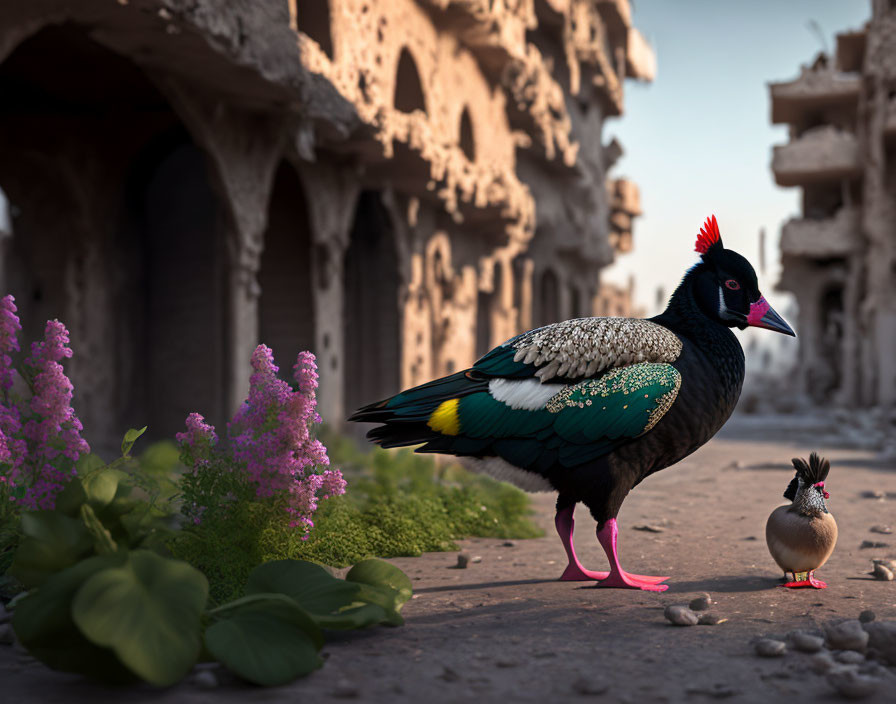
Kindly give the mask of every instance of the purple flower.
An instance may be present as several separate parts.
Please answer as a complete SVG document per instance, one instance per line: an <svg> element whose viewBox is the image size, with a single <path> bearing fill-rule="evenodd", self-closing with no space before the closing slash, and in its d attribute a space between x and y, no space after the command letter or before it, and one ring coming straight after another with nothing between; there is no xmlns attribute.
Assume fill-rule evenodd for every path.
<svg viewBox="0 0 896 704"><path fill-rule="evenodd" d="M204 423L201 416L192 413L187 420L188 431L177 436L185 457L193 467L194 476L204 475L206 482L188 476L185 486L185 506L194 507L213 499L220 506L223 502L221 497L187 496L197 485L215 486L214 478L208 478L208 473L236 471L247 479L259 499L283 501L291 525L307 533L314 526L311 518L321 499L345 493L345 482L339 470L329 468L326 447L311 434L311 426L321 420L316 410L317 369L314 356L309 352L300 353L292 370L299 389L295 392L287 382L278 377L272 351L264 345L259 345L251 357L252 372L248 396L227 426L227 446L218 446L214 429Z"/></svg>
<svg viewBox="0 0 896 704"><path fill-rule="evenodd" d="M32 391L30 399L11 399L9 393L12 383L12 371L8 353L19 350L15 334L20 327L12 297L8 296L0 301L0 384L3 394L0 410L0 431L3 437L3 447L0 451L0 470L7 484L19 490L21 494L17 500L21 506L31 509L53 509L57 495L75 474L74 465L81 455L91 450L81 435L83 428L71 406L73 387L59 362L72 356L67 328L57 320L47 322L43 341L33 343L25 365L30 372Z"/></svg>

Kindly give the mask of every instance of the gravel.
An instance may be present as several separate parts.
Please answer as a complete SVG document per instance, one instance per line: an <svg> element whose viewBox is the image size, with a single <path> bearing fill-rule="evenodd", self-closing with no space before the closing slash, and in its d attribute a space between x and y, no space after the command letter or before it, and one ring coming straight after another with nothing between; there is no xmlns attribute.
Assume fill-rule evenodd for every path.
<svg viewBox="0 0 896 704"><path fill-rule="evenodd" d="M861 623L857 620L847 620L839 623L829 623L825 624L824 628L828 645L831 649L864 651L868 644L869 639L869 635L863 628Z"/></svg>
<svg viewBox="0 0 896 704"><path fill-rule="evenodd" d="M869 573L876 579L882 581L894 581L895 576L893 571L883 564L881 563L875 563L871 572Z"/></svg>
<svg viewBox="0 0 896 704"><path fill-rule="evenodd" d="M687 607L679 605L670 605L665 608L664 613L665 618L673 624L680 626L693 626L698 624L699 620L697 614Z"/></svg>
<svg viewBox="0 0 896 704"><path fill-rule="evenodd" d="M880 679L861 674L855 667L845 666L832 669L827 675L827 681L838 693L847 698L854 699L861 699L870 696L876 692L880 684Z"/></svg>
<svg viewBox="0 0 896 704"><path fill-rule="evenodd" d="M819 652L811 656L809 660L809 667L811 671L817 674L824 674L836 666L836 664L830 653L826 652Z"/></svg>
<svg viewBox="0 0 896 704"><path fill-rule="evenodd" d="M855 665L863 664L865 661L865 656L861 653L850 650L838 651L834 656L836 661L840 663Z"/></svg>
<svg viewBox="0 0 896 704"><path fill-rule="evenodd" d="M889 547L889 543L877 541L863 540L858 548L863 549L876 549L885 548Z"/></svg>
<svg viewBox="0 0 896 704"><path fill-rule="evenodd" d="M872 622L875 620L876 616L875 612L870 610L863 610L858 617L860 622L864 624Z"/></svg>
<svg viewBox="0 0 896 704"><path fill-rule="evenodd" d="M727 622L728 618L724 618L716 614L705 613L699 615L698 621L698 625L718 625Z"/></svg>
<svg viewBox="0 0 896 704"><path fill-rule="evenodd" d="M825 641L823 637L811 634L804 631L795 631L787 635L788 639L791 643L794 649L801 652L810 653L816 653L823 649Z"/></svg>
<svg viewBox="0 0 896 704"><path fill-rule="evenodd" d="M865 629L869 636L869 646L879 653L881 658L891 665L896 666L896 621L875 621L865 625Z"/></svg>
<svg viewBox="0 0 896 704"><path fill-rule="evenodd" d="M755 643L755 650L757 654L763 657L779 657L785 655L788 649L785 642L773 639L762 639Z"/></svg>
<svg viewBox="0 0 896 704"><path fill-rule="evenodd" d="M875 533L888 535L893 533L893 528L888 525L875 525L870 528L870 532Z"/></svg>

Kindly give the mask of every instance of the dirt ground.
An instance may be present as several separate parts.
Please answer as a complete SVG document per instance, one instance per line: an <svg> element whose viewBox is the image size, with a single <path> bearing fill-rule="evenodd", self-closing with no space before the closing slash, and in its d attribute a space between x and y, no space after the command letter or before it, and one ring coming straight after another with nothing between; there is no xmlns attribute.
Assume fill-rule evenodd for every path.
<svg viewBox="0 0 896 704"><path fill-rule="evenodd" d="M0 648L0 699L4 702L270 702L492 702L513 701L695 702L722 699L734 702L842 701L823 678L808 669L808 655L794 652L773 660L755 656L752 643L761 636L782 636L793 629L817 630L828 619L856 618L862 610L872 609L879 619L896 619L896 582L873 581L868 575L872 557L896 558L896 536L869 532L874 524L896 524L896 469L860 450L827 448L833 466L828 482L830 508L840 527L839 543L830 561L817 575L830 585L825 591L777 589L781 576L766 550L764 524L793 475L788 460L822 444L746 441L731 432L715 439L684 462L649 479L630 494L620 516L620 553L624 567L634 573L671 575L666 593L594 589L584 583L557 582L566 560L553 528L553 496L536 494L537 519L545 527L545 538L511 542L481 539L464 541L463 549L475 560L465 569L456 569L457 553L437 553L392 560L412 577L416 594L404 609L407 625L392 630L383 628L327 642L323 669L281 690L249 688L216 669L220 685L207 691L192 681L162 692L148 688L113 690L50 671L9 647ZM715 626L673 627L663 617L664 606L684 604L703 591L718 602L711 610L729 621ZM591 518L582 506L577 512L577 549L586 568L605 569ZM891 669L881 689L865 702L896 702L896 676ZM890 543L884 548L859 548L864 540ZM634 529L644 523L664 528L657 533Z"/></svg>

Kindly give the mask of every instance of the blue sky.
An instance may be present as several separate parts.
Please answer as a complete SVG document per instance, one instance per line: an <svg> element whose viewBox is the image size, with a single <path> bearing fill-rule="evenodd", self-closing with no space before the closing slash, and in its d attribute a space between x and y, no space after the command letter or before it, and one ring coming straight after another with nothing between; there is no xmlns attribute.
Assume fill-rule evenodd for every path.
<svg viewBox="0 0 896 704"><path fill-rule="evenodd" d="M772 286L779 276L778 245L781 224L799 211L799 189L776 187L770 169L772 145L787 142L786 126L771 126L768 83L795 79L802 64L810 63L823 46L817 33L808 27L813 19L819 26L829 49L834 51L836 33L861 27L870 16L870 0L755 0L749 3L726 0L633 0L633 22L655 49L658 75L652 85L626 81L625 115L605 122L604 141L616 136L626 151L610 175L631 178L639 184L644 215L635 221L634 253L621 256L616 264L603 274L606 280L625 282L630 271L635 274L637 302L655 314L656 287L662 285L668 295L696 258L692 243L705 216L716 213L725 245L739 251L758 267L758 231L766 228L766 276L760 276L763 291L780 311Z"/></svg>

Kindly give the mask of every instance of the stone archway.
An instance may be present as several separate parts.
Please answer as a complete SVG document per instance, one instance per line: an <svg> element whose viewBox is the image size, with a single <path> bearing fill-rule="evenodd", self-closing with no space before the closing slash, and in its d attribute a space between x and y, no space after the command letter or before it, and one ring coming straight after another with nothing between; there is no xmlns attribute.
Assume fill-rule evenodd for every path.
<svg viewBox="0 0 896 704"><path fill-rule="evenodd" d="M86 436L97 451L114 449L126 427L149 425L148 438L173 437L189 411L198 410L219 423L223 330L219 207L211 186L204 153L195 145L171 106L136 64L92 40L85 29L72 23L46 27L20 44L0 66L0 153L0 180L19 213L5 263L8 284L18 301L27 339L38 337L46 319L58 317L69 327L75 355L67 366L75 388L74 406L84 422Z"/></svg>
<svg viewBox="0 0 896 704"><path fill-rule="evenodd" d="M416 62L408 49L405 47L401 50L396 71L396 77L394 101L394 107L401 112L409 113L419 110L426 113L426 101Z"/></svg>
<svg viewBox="0 0 896 704"><path fill-rule="evenodd" d="M363 191L359 197L350 239L344 262L344 397L346 414L359 407L395 394L400 390L401 319L399 294L400 276L393 225L377 191Z"/></svg>
<svg viewBox="0 0 896 704"><path fill-rule="evenodd" d="M290 376L299 351L315 349L315 326L312 275L312 236L307 202L303 186L294 168L286 162L281 162L276 172L270 199L269 212L259 275L261 294L259 302L259 340L271 348L284 376Z"/></svg>

